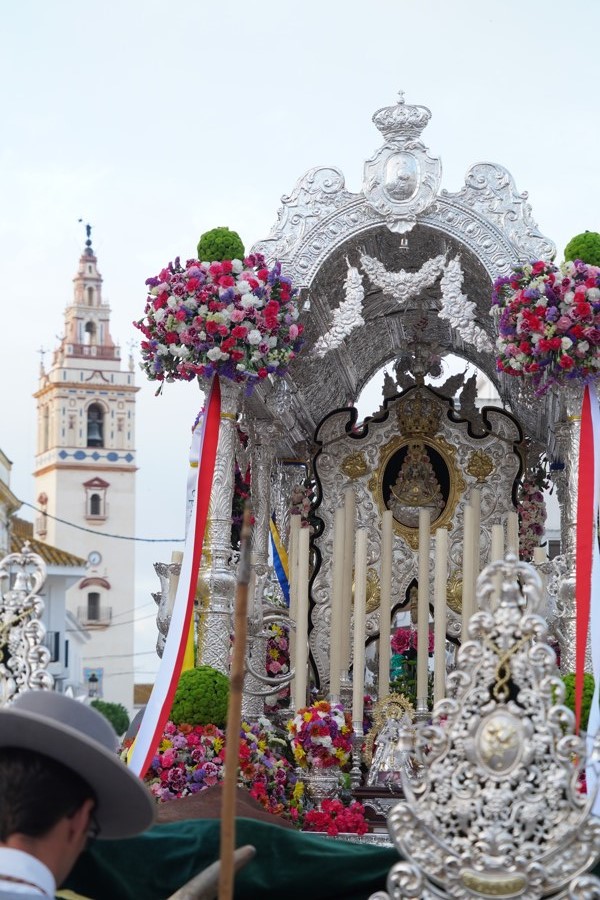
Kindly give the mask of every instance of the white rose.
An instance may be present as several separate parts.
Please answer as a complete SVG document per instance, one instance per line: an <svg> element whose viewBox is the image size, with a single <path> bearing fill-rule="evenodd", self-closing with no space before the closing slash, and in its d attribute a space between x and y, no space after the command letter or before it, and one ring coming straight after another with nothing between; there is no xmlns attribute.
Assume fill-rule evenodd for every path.
<svg viewBox="0 0 600 900"><path fill-rule="evenodd" d="M577 350L583 353L587 352L589 349L589 343L586 341L581 341L578 346Z"/></svg>
<svg viewBox="0 0 600 900"><path fill-rule="evenodd" d="M167 306L172 309L176 308L178 305L178 298L174 296L172 296L168 298L167 302Z"/></svg>
<svg viewBox="0 0 600 900"><path fill-rule="evenodd" d="M208 310L208 306L204 304L202 304L198 309L198 314L203 317L207 316Z"/></svg>
<svg viewBox="0 0 600 900"><path fill-rule="evenodd" d="M262 338L261 332L256 329L252 329L247 336L247 341L252 345L257 345L261 342Z"/></svg>
<svg viewBox="0 0 600 900"><path fill-rule="evenodd" d="M562 349L566 351L567 350L573 345L573 343L571 339L565 336L561 340L561 345Z"/></svg>
<svg viewBox="0 0 600 900"><path fill-rule="evenodd" d="M268 338L268 343L270 348L273 348L277 346L278 339L276 336L272 336Z"/></svg>
<svg viewBox="0 0 600 900"><path fill-rule="evenodd" d="M198 305L197 301L193 298L189 298L184 301L184 305L190 309L190 310L194 310L196 309Z"/></svg>
<svg viewBox="0 0 600 900"><path fill-rule="evenodd" d="M588 288L587 294L588 300L597 300L600 296L600 289L596 287L592 288Z"/></svg>
<svg viewBox="0 0 600 900"><path fill-rule="evenodd" d="M219 348L213 346L207 353L208 358L213 361L218 361L221 357L221 352Z"/></svg>
<svg viewBox="0 0 600 900"><path fill-rule="evenodd" d="M158 346L156 350L157 354L165 356L164 355L169 355L169 349L166 345L160 344L158 344Z"/></svg>
<svg viewBox="0 0 600 900"><path fill-rule="evenodd" d="M205 341L206 339L206 333L205 331L201 331L199 334L199 338L201 341Z"/></svg>
<svg viewBox="0 0 600 900"><path fill-rule="evenodd" d="M239 294L244 295L248 293L252 290L250 285L247 280L243 279L239 279L236 284L237 290Z"/></svg>
<svg viewBox="0 0 600 900"><path fill-rule="evenodd" d="M234 259L230 262L232 262L232 269L235 274L238 274L242 272L244 267L242 261L238 259Z"/></svg>
<svg viewBox="0 0 600 900"><path fill-rule="evenodd" d="M157 309L154 313L154 320L158 323L162 322L166 314L164 308L159 308L161 309Z"/></svg>

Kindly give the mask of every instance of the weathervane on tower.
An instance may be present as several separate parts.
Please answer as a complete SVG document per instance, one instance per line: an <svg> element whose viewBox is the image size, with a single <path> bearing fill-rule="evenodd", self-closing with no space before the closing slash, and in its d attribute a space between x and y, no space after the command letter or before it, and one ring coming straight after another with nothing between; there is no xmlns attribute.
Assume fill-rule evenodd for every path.
<svg viewBox="0 0 600 900"><path fill-rule="evenodd" d="M92 227L89 223L85 225L86 234L85 251L85 255L93 256L92 244L91 237L91 233ZM78 222L82 223L83 219L79 217Z"/></svg>

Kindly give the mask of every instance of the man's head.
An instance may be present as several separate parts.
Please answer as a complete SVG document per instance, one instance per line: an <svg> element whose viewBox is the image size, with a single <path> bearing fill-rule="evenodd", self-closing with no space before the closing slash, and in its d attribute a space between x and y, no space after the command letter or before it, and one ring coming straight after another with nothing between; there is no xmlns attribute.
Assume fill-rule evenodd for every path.
<svg viewBox="0 0 600 900"><path fill-rule="evenodd" d="M66 877L91 833L101 838L127 837L143 831L151 825L154 818L154 802L141 781L131 773L116 755L117 737L108 721L93 709L54 692L38 691L19 695L10 707L0 709L0 844L22 850L36 856L50 868L59 884Z"/></svg>

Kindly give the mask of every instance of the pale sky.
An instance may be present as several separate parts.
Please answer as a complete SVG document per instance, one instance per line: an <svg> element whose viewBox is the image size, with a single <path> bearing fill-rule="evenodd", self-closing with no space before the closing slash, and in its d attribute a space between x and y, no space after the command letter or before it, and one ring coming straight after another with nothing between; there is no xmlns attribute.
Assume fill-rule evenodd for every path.
<svg viewBox="0 0 600 900"><path fill-rule="evenodd" d="M39 366L38 347L55 348L84 238L80 217L93 224L93 241L112 314L112 334L124 349L139 337L130 322L143 314L146 279L176 255L192 256L200 233L222 224L239 231L247 247L269 234L280 202L307 168L333 164L343 170L350 190L360 190L363 164L383 142L370 117L379 107L392 104L402 88L407 102L427 105L434 115L423 136L432 153L443 158L443 188L458 191L471 164L482 161L499 162L510 170L520 191L528 191L535 219L560 250L576 232L600 229L600 129L598 112L600 5L596 0L501 0L319 0L204 3L199 0L107 0L103 4L73 0L2 0L0 36L0 256L6 319L0 333L2 424L0 446L13 462L12 488L19 498L32 503L36 389ZM137 410L138 490L138 536L149 538L183 537L189 431L200 402L195 384L168 385L159 399L140 371ZM148 680L155 667L155 631L149 592L158 588L151 563L168 559L176 544L140 545L137 551L137 680Z"/></svg>

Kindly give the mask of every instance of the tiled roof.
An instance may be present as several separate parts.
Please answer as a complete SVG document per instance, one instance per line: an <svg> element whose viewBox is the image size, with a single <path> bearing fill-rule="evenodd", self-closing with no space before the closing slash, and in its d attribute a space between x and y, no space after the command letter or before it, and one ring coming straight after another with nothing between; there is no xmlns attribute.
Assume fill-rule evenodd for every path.
<svg viewBox="0 0 600 900"><path fill-rule="evenodd" d="M82 567L87 563L84 559L33 538L33 524L16 516L11 518L11 553L21 552L24 544L28 540L32 551L40 556L48 565Z"/></svg>

